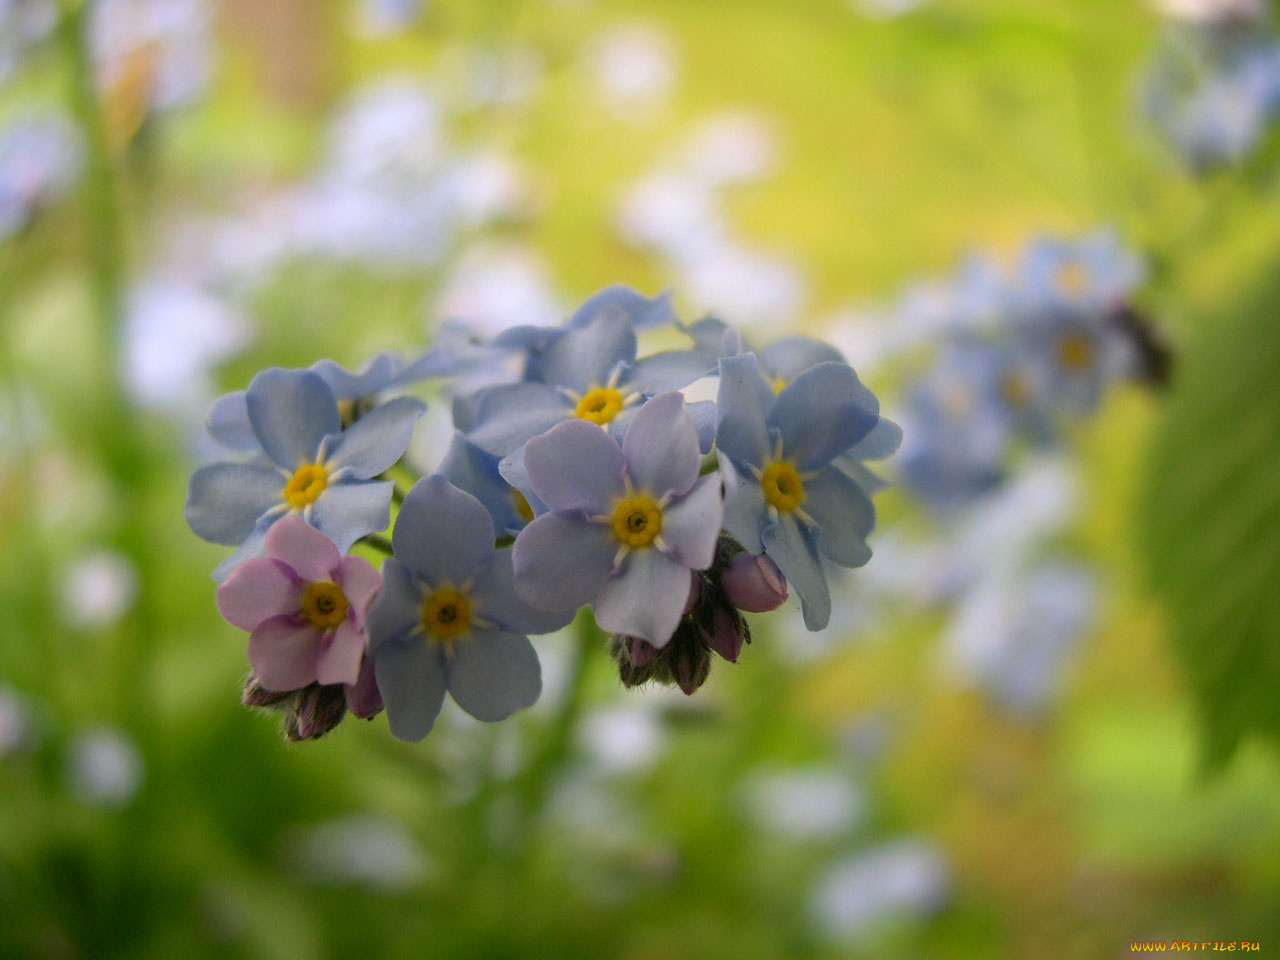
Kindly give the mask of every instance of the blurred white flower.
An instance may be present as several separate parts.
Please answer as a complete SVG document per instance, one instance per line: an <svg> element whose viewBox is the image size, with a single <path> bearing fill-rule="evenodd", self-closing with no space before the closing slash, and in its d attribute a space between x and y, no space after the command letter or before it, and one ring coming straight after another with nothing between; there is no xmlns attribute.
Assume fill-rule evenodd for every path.
<svg viewBox="0 0 1280 960"><path fill-rule="evenodd" d="M656 761L665 743L665 735L660 718L651 701L654 690L631 691L639 696L636 702L629 697L627 704L599 708L586 715L578 727L578 739L584 750L597 766L606 772L623 773L644 769Z"/></svg>
<svg viewBox="0 0 1280 960"><path fill-rule="evenodd" d="M912 12L923 6L926 0L852 0L856 7L864 14L870 17L881 19L886 19L901 16Z"/></svg>
<svg viewBox="0 0 1280 960"><path fill-rule="evenodd" d="M778 161L779 147L775 130L767 120L755 114L743 111L726 113L701 121L688 139L683 150L684 166L706 182L717 186L752 182L766 177L775 172Z"/></svg>
<svg viewBox="0 0 1280 960"><path fill-rule="evenodd" d="M4 80L20 66L28 49L49 36L57 22L58 10L55 0L0 0L0 81Z"/></svg>
<svg viewBox="0 0 1280 960"><path fill-rule="evenodd" d="M1055 561L1030 570L1007 571L983 581L965 598L943 640L948 658L967 677L986 688L998 705L1019 715L1040 711L1056 692L1071 651L1096 616L1097 583L1087 568Z"/></svg>
<svg viewBox="0 0 1280 960"><path fill-rule="evenodd" d="M1160 13L1168 17L1196 22L1209 22L1230 19L1241 19L1245 20L1261 18L1267 12L1263 0L1153 0L1153 4Z"/></svg>
<svg viewBox="0 0 1280 960"><path fill-rule="evenodd" d="M545 326L559 324L565 317L559 298L554 293L548 267L542 259L529 248L511 245L478 245L469 248L452 268L436 304L435 313L444 320L457 322L482 334L495 334L512 326L525 325Z"/></svg>
<svg viewBox="0 0 1280 960"><path fill-rule="evenodd" d="M623 242L638 249L656 251L669 258L678 258L719 240L723 230L712 192L703 180L680 171L660 171L636 181L623 193L618 210L618 229Z"/></svg>
<svg viewBox="0 0 1280 960"><path fill-rule="evenodd" d="M677 71L673 46L666 36L653 28L637 25L629 25L613 28L595 38L589 46L588 59L595 79L609 106L622 114L664 100L674 86Z"/></svg>
<svg viewBox="0 0 1280 960"><path fill-rule="evenodd" d="M360 886L387 892L405 891L419 886L430 874L429 863L411 836L398 824L382 818L366 815L351 815L297 831L286 841L286 852L301 879L315 884Z"/></svg>
<svg viewBox="0 0 1280 960"><path fill-rule="evenodd" d="M203 0L94 0L91 7L90 38L97 67L99 88L109 97L124 84L145 84L140 92L147 109L163 110L189 103L204 92L212 72L212 32L211 15Z"/></svg>
<svg viewBox="0 0 1280 960"><path fill-rule="evenodd" d="M707 312L734 318L735 323L751 326L765 336L776 336L791 330L808 297L808 286L799 267L789 260L730 241L712 244L683 258L678 265L682 275L681 285L696 312Z"/></svg>
<svg viewBox="0 0 1280 960"><path fill-rule="evenodd" d="M70 625L83 629L102 629L115 623L129 610L137 596L138 582L136 569L127 557L120 553L108 550L97 550L77 559L63 580L62 615Z"/></svg>
<svg viewBox="0 0 1280 960"><path fill-rule="evenodd" d="M105 728L83 732L71 741L69 747L67 773L72 788L82 800L91 804L109 807L123 807L131 801L142 783L144 772L142 759L133 740L121 731Z"/></svg>
<svg viewBox="0 0 1280 960"><path fill-rule="evenodd" d="M950 890L950 871L942 853L923 840L899 840L862 852L831 867L815 886L810 903L812 916L822 932L837 940L856 941L873 932L879 925L928 916L943 907Z"/></svg>
<svg viewBox="0 0 1280 960"><path fill-rule="evenodd" d="M0 687L0 759L6 756L29 748L34 740L34 730L26 702L12 688Z"/></svg>
<svg viewBox="0 0 1280 960"><path fill-rule="evenodd" d="M139 402L163 408L202 409L214 393L209 373L212 366L236 353L251 340L247 321L237 310L185 279L158 277L143 282L131 292L127 306L124 350L125 380Z"/></svg>
<svg viewBox="0 0 1280 960"><path fill-rule="evenodd" d="M82 147L79 136L68 120L57 114L28 114L9 121L0 131L0 241L20 230L39 209L59 199L79 176L82 164Z"/></svg>
<svg viewBox="0 0 1280 960"><path fill-rule="evenodd" d="M360 0L357 11L357 28L359 32L372 37L391 36L412 26L423 13L424 0Z"/></svg>
<svg viewBox="0 0 1280 960"><path fill-rule="evenodd" d="M864 791L851 780L849 774L836 769L816 769L761 771L742 783L742 801L751 819L763 829L801 840L823 840L846 834L862 822L866 814L867 802Z"/></svg>
<svg viewBox="0 0 1280 960"><path fill-rule="evenodd" d="M391 77L376 81L353 92L331 123L329 138L330 150L325 169L327 178L358 184L372 183L387 186L418 184L429 175L443 156L444 138L438 103L421 82L409 77Z"/></svg>

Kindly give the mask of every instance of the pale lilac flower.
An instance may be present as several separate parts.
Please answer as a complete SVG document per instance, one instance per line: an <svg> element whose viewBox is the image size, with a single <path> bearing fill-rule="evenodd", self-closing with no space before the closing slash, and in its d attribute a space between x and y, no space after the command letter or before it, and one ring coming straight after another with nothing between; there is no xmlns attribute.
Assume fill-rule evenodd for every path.
<svg viewBox="0 0 1280 960"><path fill-rule="evenodd" d="M585 421L571 420L530 441L525 448L525 467L534 490L550 510L521 530L514 548L517 590L529 603L550 609L573 609L593 601L597 623L605 630L642 639L659 649L669 641L685 611L691 588L690 571L707 569L713 561L722 517L719 476L699 477L699 439L682 397L672 391L645 403L633 421L621 447L607 433Z"/></svg>
<svg viewBox="0 0 1280 960"><path fill-rule="evenodd" d="M84 801L94 805L113 808L123 807L132 801L143 781L144 767L142 758L133 739L120 730L101 728L81 733L70 742L67 762L67 772L73 790Z"/></svg>

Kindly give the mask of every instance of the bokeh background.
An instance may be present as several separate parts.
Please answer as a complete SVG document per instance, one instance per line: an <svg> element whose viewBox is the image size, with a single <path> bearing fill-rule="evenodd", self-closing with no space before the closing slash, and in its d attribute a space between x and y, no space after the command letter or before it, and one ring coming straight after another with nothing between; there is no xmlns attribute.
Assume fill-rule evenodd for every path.
<svg viewBox="0 0 1280 960"><path fill-rule="evenodd" d="M90 0L3 2L0 8L0 957L51 958L444 956L486 958L1117 957L1136 940L1248 941L1280 949L1280 643L1280 287L1276 48L1266 9L1253 4L1106 0ZM187 474L213 452L200 427L208 402L266 365L306 365L325 355L354 368L380 348L419 352L446 319L490 333L514 323L558 323L583 297L612 282L672 292L684 320L712 310L762 341L796 331L832 339L897 416L928 365L929 342L967 309L967 257L1011 270L1035 236L1078 238L1101 229L1143 265L1127 294L1176 357L1167 389L1118 384L980 500L940 514L899 483L879 495L873 562L842 581L830 630L809 636L792 608L763 618L739 665L719 664L700 693L623 691L604 651L578 662L566 637L539 640L547 687L537 708L499 727L478 725L451 706L423 745L392 741L381 718L303 745L284 744L276 721L239 706L245 636L217 618L209 572L223 553L191 536L181 517ZM411 453L429 471L448 442L447 401L429 384L433 410Z"/></svg>

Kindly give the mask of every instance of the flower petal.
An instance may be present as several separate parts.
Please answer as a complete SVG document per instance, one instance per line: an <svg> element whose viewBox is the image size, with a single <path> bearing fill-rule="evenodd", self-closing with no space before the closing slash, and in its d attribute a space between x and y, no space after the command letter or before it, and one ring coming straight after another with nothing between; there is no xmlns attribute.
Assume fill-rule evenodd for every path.
<svg viewBox="0 0 1280 960"><path fill-rule="evenodd" d="M721 481L718 473L699 478L687 495L672 500L663 513L661 537L670 547L670 555L684 566L696 570L706 569L712 565L723 518L721 495Z"/></svg>
<svg viewBox="0 0 1280 960"><path fill-rule="evenodd" d="M847 567L861 567L871 559L871 551L865 540L875 525L875 510L871 501L855 481L835 467L830 467L805 484L802 508L818 525L817 542L819 550L834 562Z"/></svg>
<svg viewBox="0 0 1280 960"><path fill-rule="evenodd" d="M562 628L572 620L576 612L574 608L556 611L547 611L530 605L515 592L512 550L497 550L491 563L478 574L471 594L476 612L484 619L495 623L504 629L525 634L545 634Z"/></svg>
<svg viewBox="0 0 1280 960"><path fill-rule="evenodd" d="M701 459L697 435L681 394L677 392L669 392L653 398L643 405L627 430L622 450L628 473L635 486L659 497L667 493L684 494L698 478Z"/></svg>
<svg viewBox="0 0 1280 960"><path fill-rule="evenodd" d="M715 402L710 400L687 403L686 408L694 425L698 440L700 453L704 455L710 452L715 442L717 407Z"/></svg>
<svg viewBox="0 0 1280 960"><path fill-rule="evenodd" d="M637 349L635 331L626 316L610 312L599 314L580 326L567 329L564 334L550 342L538 360L538 368L545 382L581 393L593 387L605 385L617 365L634 363Z"/></svg>
<svg viewBox="0 0 1280 960"><path fill-rule="evenodd" d="M249 418L245 391L235 391L220 397L215 401L205 422L206 430L215 441L227 448L242 452L252 452L260 449L260 444L254 432Z"/></svg>
<svg viewBox="0 0 1280 960"><path fill-rule="evenodd" d="M385 585L382 591L370 608L365 620L365 628L370 651L384 643L399 639L420 625L424 592L421 585L406 566L393 558L388 558L383 562L381 574Z"/></svg>
<svg viewBox="0 0 1280 960"><path fill-rule="evenodd" d="M255 435L270 459L282 469L292 472L305 463L313 462L324 437L341 431L341 423L336 400L331 390L319 375L311 371L271 368L257 374L252 380L246 393L246 404Z"/></svg>
<svg viewBox="0 0 1280 960"><path fill-rule="evenodd" d="M393 481L365 481L361 480L331 484L314 503L311 524L333 540L340 552L345 553L361 537L385 530L390 524L390 507Z"/></svg>
<svg viewBox="0 0 1280 960"><path fill-rule="evenodd" d="M541 691L541 669L535 650L526 636L501 630L473 629L468 639L457 644L448 674L448 689L459 706L476 719L487 722L500 721L536 703Z"/></svg>
<svg viewBox="0 0 1280 960"><path fill-rule="evenodd" d="M651 394L680 389L714 372L716 368L716 360L712 355L690 350L671 350L657 353L639 360L620 377L620 387L645 394Z"/></svg>
<svg viewBox="0 0 1280 960"><path fill-rule="evenodd" d="M374 661L371 656L365 656L362 661L358 678L355 684L346 686L344 692L348 710L358 719L370 719L383 710L384 706L377 684Z"/></svg>
<svg viewBox="0 0 1280 960"><path fill-rule="evenodd" d="M300 515L286 516L271 526L266 535L265 546L267 555L287 565L304 581L311 582L336 581L341 572L342 555L328 536L308 524Z"/></svg>
<svg viewBox="0 0 1280 960"><path fill-rule="evenodd" d="M804 336L793 336L780 339L756 352L761 369L773 378L780 378L788 382L806 370L824 362L846 363L845 359L838 349L826 343Z"/></svg>
<svg viewBox="0 0 1280 960"><path fill-rule="evenodd" d="M365 558L354 555L345 555L341 561L341 585L343 592L354 611L358 614L356 622L362 626L370 603L379 589L383 586L382 578L374 566Z"/></svg>
<svg viewBox="0 0 1280 960"><path fill-rule="evenodd" d="M511 485L499 472L498 459L469 441L459 433L455 433L444 459L439 468L439 473L455 486L477 498L489 512L499 535L520 528L525 522L516 511Z"/></svg>
<svg viewBox="0 0 1280 960"><path fill-rule="evenodd" d="M340 624L323 641L316 664L317 681L322 684L355 684L358 680L365 647L365 635L349 618Z"/></svg>
<svg viewBox="0 0 1280 960"><path fill-rule="evenodd" d="M635 329L673 324L676 319L669 292L664 291L652 299L645 297L634 289L624 285L612 285L596 293L582 304L569 320L567 326L571 328L584 326L600 316L614 316L623 318Z"/></svg>
<svg viewBox="0 0 1280 960"><path fill-rule="evenodd" d="M534 519L517 537L512 550L516 592L530 604L545 610L575 609L595 598L601 585L612 570L618 543L604 525L591 522L578 513L548 513Z"/></svg>
<svg viewBox="0 0 1280 960"><path fill-rule="evenodd" d="M230 624L250 632L266 620L278 616L296 614L301 608L303 588L285 563L265 557L257 557L239 564L226 580L219 585L216 594L216 603L221 614Z"/></svg>
<svg viewBox="0 0 1280 960"><path fill-rule="evenodd" d="M320 628L296 616L278 616L265 621L252 631L248 646L248 658L262 686L268 690L282 692L300 689L316 682L316 668L322 640L322 632Z"/></svg>
<svg viewBox="0 0 1280 960"><path fill-rule="evenodd" d="M504 457L520 449L530 438L540 435L571 416L573 412L568 399L555 387L537 383L519 383L496 386L482 392L476 403L474 426L467 434L467 438L482 449L498 457Z"/></svg>
<svg viewBox="0 0 1280 960"><path fill-rule="evenodd" d="M761 537L766 553L776 564L801 600L804 619L807 628L812 631L824 629L829 622L831 605L829 591L822 565L811 538L792 514L782 514L777 521L766 526Z"/></svg>
<svg viewBox="0 0 1280 960"><path fill-rule="evenodd" d="M324 379L337 399L356 399L373 395L384 389L403 366L401 358L394 351L384 351L373 357L358 373L352 373L330 359L323 359L311 365L310 369Z"/></svg>
<svg viewBox="0 0 1280 960"><path fill-rule="evenodd" d="M405 497L393 534L394 556L430 586L438 587L444 584L461 585L475 575L492 557L494 550L494 525L490 515L476 498L452 485L442 475L436 474L418 481Z"/></svg>
<svg viewBox="0 0 1280 960"><path fill-rule="evenodd" d="M195 470L190 479L184 513L188 524L196 535L210 542L238 546L252 533L259 518L265 513L283 502L284 480L278 471L267 467L249 464L215 463Z"/></svg>
<svg viewBox="0 0 1280 960"><path fill-rule="evenodd" d="M370 479L385 471L399 460L409 445L415 424L426 410L426 405L415 398L399 397L372 409L339 435L328 451L327 465L331 470L345 469L358 479Z"/></svg>
<svg viewBox="0 0 1280 960"><path fill-rule="evenodd" d="M617 573L605 581L596 600L595 617L598 625L605 630L643 639L659 649L667 644L681 620L692 583L688 568L656 549L633 550Z"/></svg>
<svg viewBox="0 0 1280 960"><path fill-rule="evenodd" d="M583 510L594 516L612 511L612 500L623 492L624 455L616 442L597 425L584 420L573 419L557 425L543 435L529 440L524 449L525 467L534 491L551 510Z"/></svg>
<svg viewBox="0 0 1280 960"><path fill-rule="evenodd" d="M761 530L769 521L768 507L759 482L744 468L737 467L730 457L721 454L719 459L725 490L723 527L732 536L750 553L757 554L765 550L760 538Z"/></svg>
<svg viewBox="0 0 1280 960"><path fill-rule="evenodd" d="M431 730L443 704L445 689L445 677L441 653L437 648L420 638L392 640L378 647L374 655L375 674L379 692L384 703L391 733L399 739L411 742L421 741Z"/></svg>
<svg viewBox="0 0 1280 960"><path fill-rule="evenodd" d="M855 460L880 460L888 457L897 451L902 442L903 436L902 428L892 421L882 416L868 433L844 453Z"/></svg>
<svg viewBox="0 0 1280 960"><path fill-rule="evenodd" d="M770 454L766 414L774 400L773 392L760 373L755 356L751 353L722 359L719 363L720 380L717 404L718 408L718 422L716 438L719 449L742 462L760 466Z"/></svg>
<svg viewBox="0 0 1280 960"><path fill-rule="evenodd" d="M869 433L877 423L879 406L877 399L858 379L852 368L840 363L822 363L800 374L779 394L768 415L768 424L781 431L785 455L795 460L797 467L803 471L821 468Z"/></svg>
<svg viewBox="0 0 1280 960"><path fill-rule="evenodd" d="M269 529L282 515L270 512L260 517L253 530L243 543L212 572L213 579L220 584L241 564L250 559L265 556L265 536Z"/></svg>

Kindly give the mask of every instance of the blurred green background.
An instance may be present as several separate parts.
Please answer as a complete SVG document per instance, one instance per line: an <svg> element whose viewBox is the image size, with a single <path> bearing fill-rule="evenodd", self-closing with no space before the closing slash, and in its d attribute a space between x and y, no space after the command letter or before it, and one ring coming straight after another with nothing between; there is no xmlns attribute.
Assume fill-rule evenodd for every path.
<svg viewBox="0 0 1280 960"><path fill-rule="evenodd" d="M1155 11L1135 0L936 0L900 17L874 17L848 0L425 1L402 29L372 30L362 5L301 0L220 0L209 8L215 56L202 96L176 110L148 114L134 73L96 93L77 4L0 91L0 119L37 107L66 111L86 139L78 184L0 246L0 949L3 957L718 957L1116 957L1135 939L1249 940L1280 947L1280 765L1271 744L1241 731L1280 728L1277 405L1280 201L1271 143L1240 168L1193 180L1141 120L1134 91L1162 28ZM1120 388L1068 441L1083 474L1080 515L1061 542L1098 572L1101 610L1046 713L1012 718L938 668L943 612L911 609L825 640L821 655L797 655L794 618L764 619L740 665L720 664L695 699L622 691L604 651L586 661L582 712L573 731L560 725L571 643L545 639L547 687L539 708L500 727L480 727L453 710L423 745L392 741L381 718L300 747L283 744L275 722L239 706L245 637L217 617L209 572L223 552L192 537L181 517L197 422L179 403L141 403L120 371L129 354L129 291L159 263L184 260L183 223L240 218L270 191L305 178L324 161L329 120L354 89L386 75L417 77L454 99L439 121L450 148L496 150L520 166L523 202L455 235L436 261L394 269L318 256L288 262L236 290L249 333L210 365L211 387L237 389L261 366L308 364L325 355L354 367L379 348L422 349L469 249L520 249L545 264L545 285L565 307L616 281L651 292L674 282L668 263L619 239L617 207L629 185L668 162L700 120L730 110L764 118L777 149L772 173L721 191L722 215L744 242L786 254L806 279L798 313L813 320L893 296L910 280L944 274L971 249L1008 257L1036 230L1072 234L1110 223L1151 262L1142 303L1176 347L1179 373L1168 395ZM852 931L822 920L822 889L846 862L865 866L854 900L875 915ZM597 67L601 38L637 28L653 41L608 99ZM904 494L891 489L877 501L888 522L912 515ZM674 287L685 319L703 305ZM892 396L890 370L871 382Z"/></svg>

